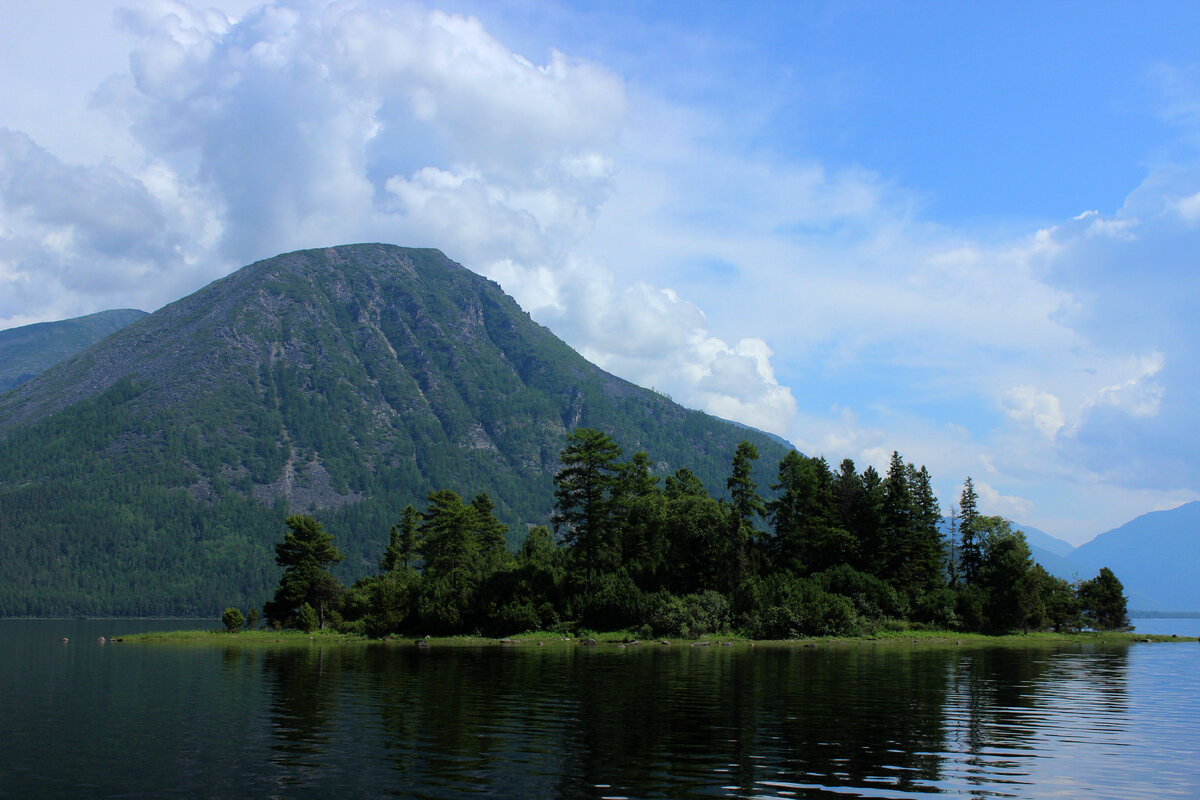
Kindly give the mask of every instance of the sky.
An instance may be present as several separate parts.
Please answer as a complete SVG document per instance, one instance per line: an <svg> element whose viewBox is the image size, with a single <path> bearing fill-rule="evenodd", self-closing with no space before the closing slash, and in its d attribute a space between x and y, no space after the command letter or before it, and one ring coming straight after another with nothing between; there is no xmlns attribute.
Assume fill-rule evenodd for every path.
<svg viewBox="0 0 1200 800"><path fill-rule="evenodd" d="M256 260L297 249L366 241L434 248L497 282L539 321L600 366L689 406L781 435L805 453L885 471L892 451L929 470L947 514L970 475L983 513L999 514L1077 544L1142 514L1200 499L1200 365L1195 323L1200 292L1200 4L1075 2L588 2L504 0L421 3L343 0L212 1L0 0L0 329L116 308L156 309Z"/></svg>

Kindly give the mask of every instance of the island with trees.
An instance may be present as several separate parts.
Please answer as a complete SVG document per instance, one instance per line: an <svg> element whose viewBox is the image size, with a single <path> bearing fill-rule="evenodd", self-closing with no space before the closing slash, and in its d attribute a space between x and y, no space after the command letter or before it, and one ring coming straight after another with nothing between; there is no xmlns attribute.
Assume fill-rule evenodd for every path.
<svg viewBox="0 0 1200 800"><path fill-rule="evenodd" d="M763 495L755 478L756 447L743 441L732 456L725 497L715 498L686 467L659 479L649 455L640 451L627 460L615 440L599 430L583 428L568 435L555 481L555 504L548 525L530 526L517 553L505 547L505 532L486 493L468 499L447 488L430 493L424 510L409 505L398 512L376 574L343 587L329 569L343 558L332 534L311 516L291 515L275 560L284 570L273 598L262 607L264 620L273 628L328 629L374 637L475 634L499 638L529 631L561 632L622 631L645 638L736 634L754 639L863 635L882 630L929 629L979 632L1117 630L1129 628L1122 585L1110 569L1073 584L1048 573L1033 560L1023 534L1003 518L978 514L976 491L967 478L947 532L929 473L893 453L886 476L845 459L834 472L824 459L789 452ZM223 620L234 631L259 615L230 607Z"/></svg>

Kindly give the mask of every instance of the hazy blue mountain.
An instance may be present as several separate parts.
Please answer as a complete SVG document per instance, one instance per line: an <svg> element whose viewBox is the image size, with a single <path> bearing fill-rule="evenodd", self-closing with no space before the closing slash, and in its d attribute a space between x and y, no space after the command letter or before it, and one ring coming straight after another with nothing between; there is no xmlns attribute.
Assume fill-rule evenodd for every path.
<svg viewBox="0 0 1200 800"><path fill-rule="evenodd" d="M272 558L288 511L311 511L321 519L348 555L340 575L347 581L375 569L392 525L407 502L423 508L429 491L488 492L515 543L529 525L548 523L553 503L553 479L567 432L589 426L608 432L629 455L644 449L660 476L686 465L719 497L738 441L751 440L762 455L756 474L761 487L771 484L786 448L774 438L680 406L595 367L533 320L497 286L435 251L371 244L295 252L258 262L127 326L95 346L0 397L0 614L218 614L227 605L246 606L264 601L279 575Z"/></svg>
<svg viewBox="0 0 1200 800"><path fill-rule="evenodd" d="M146 312L130 309L105 311L62 321L38 323L0 331L0 394L8 391L58 363L79 353L132 322L146 315Z"/></svg>
<svg viewBox="0 0 1200 800"><path fill-rule="evenodd" d="M1076 546L1031 526L1025 525L1014 526L1023 531L1027 541L1032 546L1061 557L1069 556Z"/></svg>
<svg viewBox="0 0 1200 800"><path fill-rule="evenodd" d="M1173 509L1145 514L1082 545L1070 554L1071 561L1079 564L1086 575L1094 575L1102 566L1109 566L1124 584L1131 608L1158 611L1200 611L1200 502L1192 502Z"/></svg>

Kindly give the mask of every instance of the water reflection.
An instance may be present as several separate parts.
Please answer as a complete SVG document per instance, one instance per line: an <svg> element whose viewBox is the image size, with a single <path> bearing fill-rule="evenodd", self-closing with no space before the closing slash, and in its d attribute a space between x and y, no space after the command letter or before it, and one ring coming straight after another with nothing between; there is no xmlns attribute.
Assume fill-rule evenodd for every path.
<svg viewBox="0 0 1200 800"><path fill-rule="evenodd" d="M1110 780L1114 757L1129 758L1130 743L1142 735L1131 699L1129 648L1020 649L910 648L865 644L818 648L694 648L674 646L477 649L374 646L269 652L228 662L235 669L261 669L267 696L275 795L353 784L362 792L413 797L455 797L468 794L503 797L909 797L938 793L972 797L1137 796L1138 762L1122 765L1126 782ZM1198 753L1194 729L1182 745ZM1180 776L1184 789L1197 790L1196 779Z"/></svg>

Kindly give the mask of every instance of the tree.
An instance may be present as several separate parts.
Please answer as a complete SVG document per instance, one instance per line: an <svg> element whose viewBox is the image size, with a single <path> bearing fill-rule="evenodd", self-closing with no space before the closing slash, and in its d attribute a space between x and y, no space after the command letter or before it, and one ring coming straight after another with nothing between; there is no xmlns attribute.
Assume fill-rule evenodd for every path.
<svg viewBox="0 0 1200 800"><path fill-rule="evenodd" d="M968 476L964 483L959 503L958 528L960 542L959 551L959 559L965 584L971 585L976 583L982 558L982 544L980 540L979 519L977 504L978 497L974 489L972 479Z"/></svg>
<svg viewBox="0 0 1200 800"><path fill-rule="evenodd" d="M1089 627L1098 630L1121 630L1130 627L1126 609L1127 599L1123 593L1123 585L1108 567L1102 567L1096 578L1084 582L1079 586L1078 594L1083 615Z"/></svg>
<svg viewBox="0 0 1200 800"><path fill-rule="evenodd" d="M423 544L424 568L417 604L417 612L426 629L447 633L457 632L463 628L475 605L474 600L484 573L478 534L478 515L474 507L465 503L457 493L449 490L439 490L430 493L420 529Z"/></svg>
<svg viewBox="0 0 1200 800"><path fill-rule="evenodd" d="M284 520L289 529L283 542L276 544L276 563L285 568L273 600L264 605L264 612L267 619L277 624L287 626L295 624L301 607L307 603L315 617L317 627L323 629L327 612L332 608L342 591L340 584L327 569L344 559L344 554L335 547L333 539L314 518L303 515L293 515Z"/></svg>
<svg viewBox="0 0 1200 800"><path fill-rule="evenodd" d="M903 578L906 541L912 534L914 512L908 469L899 453L894 451L891 458L887 474L883 482L882 511L883 535L880 542L881 550L877 553L879 574L898 589L906 588Z"/></svg>
<svg viewBox="0 0 1200 800"><path fill-rule="evenodd" d="M981 534L983 545L983 559L978 572L979 585L985 590L984 613L989 627L998 630L1025 628L1031 613L1038 603L1039 580L1033 570L1035 565L1023 533L1013 530L1009 520L993 516L980 516L975 521L977 533Z"/></svg>
<svg viewBox="0 0 1200 800"><path fill-rule="evenodd" d="M419 513L413 505L409 504L402 510L400 522L390 528L389 543L380 562L380 569L386 573L409 568L419 550L418 529Z"/></svg>
<svg viewBox="0 0 1200 800"><path fill-rule="evenodd" d="M479 549L486 563L484 571L488 573L498 571L511 561L511 556L506 543L507 526L500 522L494 514L495 505L486 493L480 493L472 501L471 506L475 514L475 534Z"/></svg>
<svg viewBox="0 0 1200 800"><path fill-rule="evenodd" d="M834 487L835 481L824 458L807 458L792 450L779 464L779 482L771 487L781 494L767 505L771 518L774 535L772 547L777 566L803 574L820 571L847 562L854 550L852 537L840 524Z"/></svg>
<svg viewBox="0 0 1200 800"><path fill-rule="evenodd" d="M424 512L420 532L424 541L423 552L425 559L424 575L429 579L447 579L455 596L468 592L479 571L480 545L477 534L478 516L474 507L465 504L457 493L449 490L437 490L428 496L429 504Z"/></svg>
<svg viewBox="0 0 1200 800"><path fill-rule="evenodd" d="M940 531L941 511L936 497L933 493L931 476L923 465L918 471L910 464L908 468L909 485L911 489L912 509L908 539L903 544L904 562L902 580L904 587L916 596L936 591L945 584L944 562L945 554Z"/></svg>
<svg viewBox="0 0 1200 800"><path fill-rule="evenodd" d="M732 511L729 522L727 545L729 562L728 590L734 590L748 573L750 547L755 538L754 517L766 515L766 508L763 500L757 492L757 484L752 480L753 463L760 456L752 443L743 440L738 445L731 463L731 473L726 483Z"/></svg>
<svg viewBox="0 0 1200 800"><path fill-rule="evenodd" d="M235 633L241 630L246 622L241 611L235 607L227 607L222 615L222 622L228 632Z"/></svg>
<svg viewBox="0 0 1200 800"><path fill-rule="evenodd" d="M560 454L562 469L554 476L556 504L553 523L566 545L572 549L582 566L586 591L590 592L597 572L615 568L618 557L616 535L611 522L610 496L622 450L608 435L594 429L580 428L567 437L567 444Z"/></svg>

